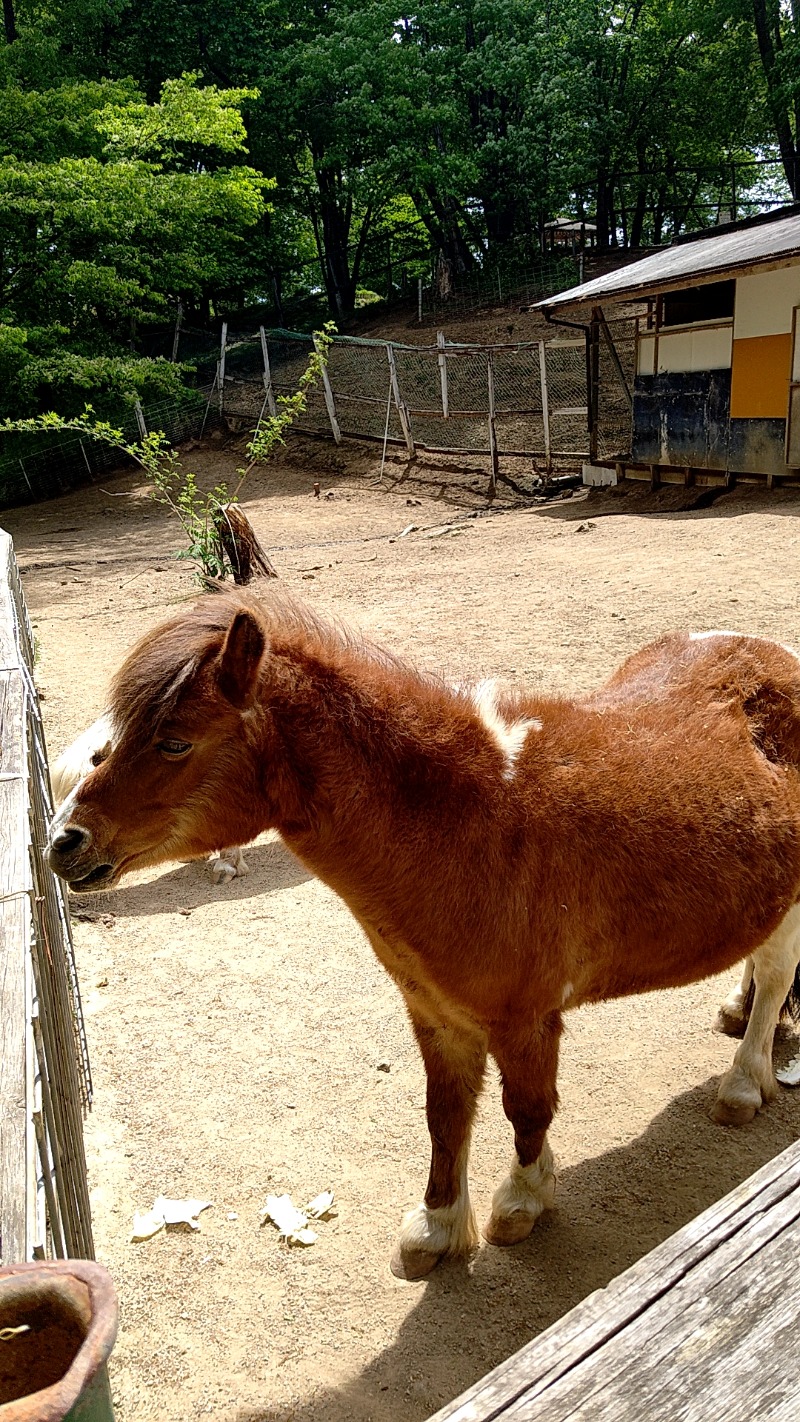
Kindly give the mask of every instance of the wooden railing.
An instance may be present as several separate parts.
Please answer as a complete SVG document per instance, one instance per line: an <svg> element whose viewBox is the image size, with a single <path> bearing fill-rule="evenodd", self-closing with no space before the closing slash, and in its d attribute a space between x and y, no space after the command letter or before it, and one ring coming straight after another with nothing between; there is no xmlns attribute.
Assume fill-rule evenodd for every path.
<svg viewBox="0 0 800 1422"><path fill-rule="evenodd" d="M91 1080L67 903L63 889L43 860L52 801L43 728L33 676L34 646L10 536L0 530L0 1248L3 1264L48 1257L94 1258L83 1136L83 1118L91 1100Z"/></svg>

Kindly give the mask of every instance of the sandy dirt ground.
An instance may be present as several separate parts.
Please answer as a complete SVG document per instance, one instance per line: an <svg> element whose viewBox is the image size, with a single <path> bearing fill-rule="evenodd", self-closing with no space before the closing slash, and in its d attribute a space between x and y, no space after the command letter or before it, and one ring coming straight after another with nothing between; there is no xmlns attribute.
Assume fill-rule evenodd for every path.
<svg viewBox="0 0 800 1422"><path fill-rule="evenodd" d="M446 1264L420 1285L394 1280L387 1264L401 1213L419 1200L428 1170L423 1074L397 993L343 907L269 836L249 852L251 876L216 888L201 865L171 865L139 875L108 896L75 902L75 931L96 1087L86 1137L98 1253L120 1290L121 1329L111 1368L119 1422L213 1417L232 1422L419 1422L789 1144L800 1128L800 1096L787 1091L743 1131L721 1129L708 1119L718 1075L730 1062L734 1044L711 1031L715 1010L734 977L569 1014L560 1071L561 1108L551 1136L561 1171L556 1209L513 1251L483 1246L471 1261ZM509 493L486 512L484 466L391 463L381 484L374 453L301 441L250 485L246 508L288 585L325 611L343 615L421 665L453 675L491 674L538 689L581 691L593 686L629 652L670 627L731 627L800 642L797 575L800 499L788 494L730 493L705 511L644 513L638 500L546 508L518 507ZM135 637L192 595L191 568L175 560L180 531L132 474L4 517L15 541L40 650L38 674L53 754L100 712L109 675ZM288 1192L300 1203L326 1187L336 1191L337 1211L309 1250L288 1249L258 1217L267 1192ZM511 1139L491 1076L480 1113L471 1168L473 1197L482 1218L510 1159ZM213 1200L198 1233L162 1233L146 1244L129 1243L134 1208L149 1209L158 1193ZM241 459L236 450L212 443L190 457L206 478L230 474ZM789 1034L775 1048L782 1062L798 1048ZM431 537L428 530L455 518L458 531ZM396 538L412 520L421 531Z"/></svg>

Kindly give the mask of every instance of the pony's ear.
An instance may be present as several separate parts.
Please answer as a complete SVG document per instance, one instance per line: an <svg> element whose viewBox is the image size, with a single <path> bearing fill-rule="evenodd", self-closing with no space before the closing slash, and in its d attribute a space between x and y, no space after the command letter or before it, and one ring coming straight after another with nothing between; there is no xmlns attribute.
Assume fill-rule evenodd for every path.
<svg viewBox="0 0 800 1422"><path fill-rule="evenodd" d="M221 692L237 709L244 709L253 700L261 664L266 647L265 633L257 616L249 609L242 609L236 614L227 633L220 657L218 684Z"/></svg>

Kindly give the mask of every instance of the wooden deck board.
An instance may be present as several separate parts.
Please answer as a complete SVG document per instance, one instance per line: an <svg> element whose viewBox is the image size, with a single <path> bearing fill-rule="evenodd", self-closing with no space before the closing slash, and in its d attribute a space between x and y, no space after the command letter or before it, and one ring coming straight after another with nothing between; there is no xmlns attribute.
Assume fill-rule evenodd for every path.
<svg viewBox="0 0 800 1422"><path fill-rule="evenodd" d="M798 1142L546 1331L433 1417L429 1422L512 1422L695 1422L796 1422L800 1415L800 1350L792 1343L800 1308L800 1148Z"/></svg>

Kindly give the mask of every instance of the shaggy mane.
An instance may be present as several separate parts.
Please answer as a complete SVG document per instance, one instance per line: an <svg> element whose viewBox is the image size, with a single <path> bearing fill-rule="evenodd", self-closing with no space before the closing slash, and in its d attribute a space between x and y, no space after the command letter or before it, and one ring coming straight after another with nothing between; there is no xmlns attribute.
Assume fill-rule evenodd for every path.
<svg viewBox="0 0 800 1422"><path fill-rule="evenodd" d="M469 697L468 687L448 687L440 677L421 671L338 620L323 617L285 590L271 589L267 595L220 587L145 635L133 649L111 684L109 708L116 733L138 747L150 742L157 729L175 712L182 696L203 665L219 653L236 612L249 608L259 614L269 640L302 639L310 651L348 653L391 671L418 685L425 685L465 702Z"/></svg>

